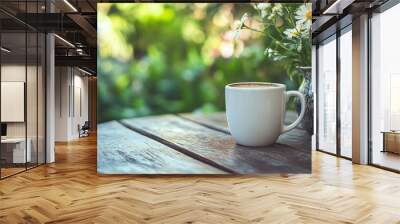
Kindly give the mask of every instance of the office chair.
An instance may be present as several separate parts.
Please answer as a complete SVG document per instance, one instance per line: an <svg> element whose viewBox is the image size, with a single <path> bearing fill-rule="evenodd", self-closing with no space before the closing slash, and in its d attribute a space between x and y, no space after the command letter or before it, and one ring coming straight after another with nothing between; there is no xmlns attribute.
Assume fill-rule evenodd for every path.
<svg viewBox="0 0 400 224"><path fill-rule="evenodd" d="M79 124L78 126L79 134L79 138L83 137L87 137L89 135L90 125L89 121L85 121L85 122L81 128Z"/></svg>

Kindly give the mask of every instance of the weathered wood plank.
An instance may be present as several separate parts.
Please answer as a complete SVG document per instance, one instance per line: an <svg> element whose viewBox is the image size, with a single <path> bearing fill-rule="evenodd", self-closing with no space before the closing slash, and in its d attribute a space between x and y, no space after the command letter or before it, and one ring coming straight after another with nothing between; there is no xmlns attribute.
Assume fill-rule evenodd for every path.
<svg viewBox="0 0 400 224"><path fill-rule="evenodd" d="M230 133L227 122L225 112L219 112L211 114L195 113L191 113L179 114L178 116L210 128L226 133ZM285 133L280 136L277 142L281 144L287 145L303 151L307 152L311 150L311 137L304 129L296 128L293 130ZM296 115L293 114L293 112L288 112L286 119L286 123L292 123L296 119Z"/></svg>
<svg viewBox="0 0 400 224"><path fill-rule="evenodd" d="M307 173L311 172L311 148L305 149L306 148L298 149L286 144L276 144L266 147L248 147L237 145L232 137L228 134L221 132L173 115L166 115L162 116L148 117L122 120L121 122L129 128L136 130L169 146L195 158L213 165L221 166L234 173ZM302 138L301 141L310 141L312 140ZM301 136L297 132L294 136ZM300 141L295 139L294 142Z"/></svg>
<svg viewBox="0 0 400 224"><path fill-rule="evenodd" d="M216 113L209 114L199 113L190 113L178 114L179 117L183 118L202 125L209 128L220 131L225 133L230 134L226 118L226 116L225 112L218 112Z"/></svg>
<svg viewBox="0 0 400 224"><path fill-rule="evenodd" d="M222 174L224 172L206 164L185 155L158 142L146 137L126 128L118 122L111 122L100 124L98 128L98 157L98 161L97 165L98 173L107 174Z"/></svg>

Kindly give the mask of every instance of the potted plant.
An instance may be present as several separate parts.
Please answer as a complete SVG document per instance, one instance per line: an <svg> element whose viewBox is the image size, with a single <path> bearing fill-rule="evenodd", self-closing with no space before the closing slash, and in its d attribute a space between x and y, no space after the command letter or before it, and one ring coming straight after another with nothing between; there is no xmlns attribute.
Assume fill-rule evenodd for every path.
<svg viewBox="0 0 400 224"><path fill-rule="evenodd" d="M245 29L260 33L264 36L265 46L264 54L272 60L277 61L283 64L290 78L296 83L300 84L299 91L303 93L306 99L306 112L303 120L301 126L311 134L313 133L313 95L311 85L311 37L310 33L312 21L312 15L311 4L307 3L303 4L260 3L254 5L255 12L250 18L249 13L243 13L239 24L235 31L235 36L239 37L241 31ZM258 21L259 26L253 27L246 22L250 19Z"/></svg>

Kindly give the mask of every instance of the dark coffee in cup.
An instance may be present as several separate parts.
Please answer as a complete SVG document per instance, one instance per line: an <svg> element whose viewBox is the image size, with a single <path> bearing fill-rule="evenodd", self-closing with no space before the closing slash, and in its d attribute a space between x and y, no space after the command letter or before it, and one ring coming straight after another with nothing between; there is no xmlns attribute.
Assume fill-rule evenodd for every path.
<svg viewBox="0 0 400 224"><path fill-rule="evenodd" d="M245 83L237 83L229 85L232 87L243 88L250 88L267 87L273 87L274 85L275 84L267 83L247 83L243 82Z"/></svg>

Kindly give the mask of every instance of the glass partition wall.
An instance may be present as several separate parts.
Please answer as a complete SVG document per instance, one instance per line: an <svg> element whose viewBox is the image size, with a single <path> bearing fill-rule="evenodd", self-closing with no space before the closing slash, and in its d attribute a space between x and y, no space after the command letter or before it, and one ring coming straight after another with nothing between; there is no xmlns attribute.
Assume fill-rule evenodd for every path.
<svg viewBox="0 0 400 224"><path fill-rule="evenodd" d="M317 70L317 150L349 159L352 157L352 149L351 145L352 139L352 72L352 39L351 24L332 36L321 42L317 46L316 56Z"/></svg>
<svg viewBox="0 0 400 224"><path fill-rule="evenodd" d="M398 39L398 21L400 21L400 5L395 1L388 1L369 13L369 21L368 32L362 35L367 35L368 42L368 120L368 164L400 173L400 65L399 61L400 43ZM317 44L316 58L317 70L317 126L317 150L326 152L350 159L352 154L352 35L351 25L335 33L335 37L331 37Z"/></svg>
<svg viewBox="0 0 400 224"><path fill-rule="evenodd" d="M317 73L318 77L317 89L318 99L317 105L318 109L318 147L320 150L335 154L337 147L337 143L336 104L337 81L336 62L336 36L333 36L320 44L317 51L318 57L318 69Z"/></svg>
<svg viewBox="0 0 400 224"><path fill-rule="evenodd" d="M343 32L340 37L339 61L340 75L340 85L339 89L340 97L340 109L339 107L340 114L339 118L340 122L340 156L348 158L352 158L352 38L351 25L341 31Z"/></svg>
<svg viewBox="0 0 400 224"><path fill-rule="evenodd" d="M0 66L0 90L1 95L0 100L1 141L0 148L0 178L2 179L15 174L37 166L45 162L45 48L45 35L26 24L13 17L13 15L0 10L0 45L1 49ZM18 8L25 12L38 12L39 8L39 1L32 2L20 1L18 4Z"/></svg>
<svg viewBox="0 0 400 224"><path fill-rule="evenodd" d="M371 19L371 53L370 102L370 140L372 144L370 146L370 163L374 165L393 170L400 171L400 71L400 65L399 60L400 44L398 40L398 21L400 21L400 3L385 11L373 15Z"/></svg>

